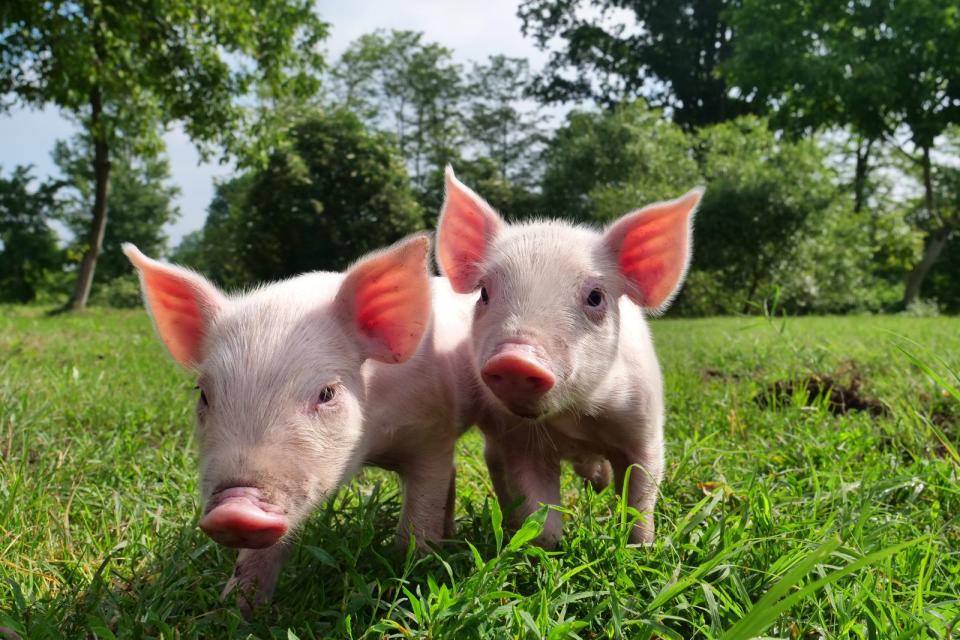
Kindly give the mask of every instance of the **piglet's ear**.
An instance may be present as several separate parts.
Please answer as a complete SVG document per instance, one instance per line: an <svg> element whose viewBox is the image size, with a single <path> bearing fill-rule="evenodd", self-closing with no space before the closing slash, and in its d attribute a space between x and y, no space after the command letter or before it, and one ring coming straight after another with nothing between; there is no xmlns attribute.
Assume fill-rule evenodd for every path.
<svg viewBox="0 0 960 640"><path fill-rule="evenodd" d="M195 368L202 359L203 342L213 318L225 305L225 299L215 286L198 274L183 268L159 262L146 256L130 243L125 243L122 247L124 253L138 270L146 304L160 338L176 361L186 367Z"/></svg>
<svg viewBox="0 0 960 640"><path fill-rule="evenodd" d="M504 223L490 205L473 191L457 180L451 167L447 166L445 173L446 193L438 227L437 250L437 259L441 271L449 280L453 289L459 293L468 293L477 289L480 277L479 267L487 255L492 240Z"/></svg>
<svg viewBox="0 0 960 640"><path fill-rule="evenodd" d="M692 240L692 219L704 190L697 188L675 200L653 204L626 215L611 225L604 234L604 242L608 250L614 255L621 274L628 283L627 293L635 303L654 313L663 311L669 304L683 280L690 261Z"/></svg>
<svg viewBox="0 0 960 640"><path fill-rule="evenodd" d="M423 233L405 239L388 248L365 257L349 269L338 293L335 304L346 325L354 331L367 356L388 363L404 362L417 350L431 315L431 284L428 270L429 238Z"/></svg>

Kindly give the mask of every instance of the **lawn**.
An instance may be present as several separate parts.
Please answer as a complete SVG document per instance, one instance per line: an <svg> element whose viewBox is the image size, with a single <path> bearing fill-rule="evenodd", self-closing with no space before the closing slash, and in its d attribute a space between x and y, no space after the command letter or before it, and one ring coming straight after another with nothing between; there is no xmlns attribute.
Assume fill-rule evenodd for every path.
<svg viewBox="0 0 960 640"><path fill-rule="evenodd" d="M889 317L657 320L653 328L666 378L668 465L658 509L658 539L651 548L626 545L629 517L609 490L596 495L565 472L564 542L548 554L523 542L537 532L535 520L516 537L500 530L477 433L470 432L459 444L458 535L435 554L419 556L394 549L392 532L399 510L398 484L388 473L368 470L308 521L285 568L272 606L249 624L218 598L235 554L212 543L196 527L198 507L193 436L194 381L167 358L142 312L97 311L50 319L37 309L0 307L0 623L26 637L199 637L662 638L943 638L960 628L960 494L956 448L960 433L960 404L946 389L960 387L960 319ZM840 407L808 389L829 381L850 390ZM862 400L863 411L843 411Z"/></svg>

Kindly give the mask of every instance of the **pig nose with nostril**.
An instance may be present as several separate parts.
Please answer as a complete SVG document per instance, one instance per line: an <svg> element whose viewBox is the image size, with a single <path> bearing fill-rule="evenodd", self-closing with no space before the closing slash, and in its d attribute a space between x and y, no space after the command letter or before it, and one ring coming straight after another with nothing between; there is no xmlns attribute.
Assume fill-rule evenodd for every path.
<svg viewBox="0 0 960 640"><path fill-rule="evenodd" d="M227 547L256 549L268 547L276 543L286 534L288 527L287 519L280 508L263 500L260 492L257 488L236 486L225 489L211 496L206 514L200 520L199 527L215 541Z"/></svg>
<svg viewBox="0 0 960 640"><path fill-rule="evenodd" d="M515 407L527 407L538 400L554 386L556 381L555 376L540 359L532 346L524 344L507 343L500 346L495 354L488 359L481 371L481 377L490 390L511 409Z"/></svg>

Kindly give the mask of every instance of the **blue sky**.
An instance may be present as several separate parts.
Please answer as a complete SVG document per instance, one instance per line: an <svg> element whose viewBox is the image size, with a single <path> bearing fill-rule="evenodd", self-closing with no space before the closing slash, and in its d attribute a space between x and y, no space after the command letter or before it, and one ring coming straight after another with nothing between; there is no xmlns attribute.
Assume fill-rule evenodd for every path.
<svg viewBox="0 0 960 640"><path fill-rule="evenodd" d="M351 2L321 1L317 3L318 12L331 26L331 33L325 45L331 59L337 57L349 43L361 35L379 28L423 31L429 40L438 42L454 50L457 61L480 60L497 53L528 58L534 68L541 66L546 56L520 34L520 22L516 15L517 2L513 0L432 0L405 2L393 0L355 0ZM19 110L0 117L0 166L5 174L17 164L32 164L37 177L44 178L57 172L50 155L56 140L70 137L75 130L71 122L61 116L56 109L48 108L43 110ZM165 137L172 166L173 181L182 190L178 204L183 216L168 229L172 247L187 233L202 226L213 191L215 178L230 175L230 168L213 163L202 163L188 138L176 127Z"/></svg>

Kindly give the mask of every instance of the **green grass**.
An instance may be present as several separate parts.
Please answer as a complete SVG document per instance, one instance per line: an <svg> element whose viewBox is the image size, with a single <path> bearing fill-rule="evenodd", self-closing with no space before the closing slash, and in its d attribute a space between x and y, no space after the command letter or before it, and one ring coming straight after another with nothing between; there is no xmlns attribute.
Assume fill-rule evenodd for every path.
<svg viewBox="0 0 960 640"><path fill-rule="evenodd" d="M400 505L396 480L387 473L368 470L311 518L281 576L273 606L249 624L217 596L232 566L233 553L208 541L196 528L198 506L192 428L193 381L166 358L142 312L97 312L49 319L36 309L0 308L0 623L27 637L175 637L688 638L943 638L960 628L960 488L956 455L960 417L956 392L960 367L960 319L842 318L669 320L653 323L666 378L668 465L658 510L658 542L646 549L626 545L631 516L609 491L594 495L565 473L565 539L557 552L544 552L525 543L537 533L536 518L515 536L501 530L475 432L459 443L458 537L434 555L405 555L390 544ZM808 407L799 394L761 407L754 399L770 382L826 373L846 383L859 379L862 392L889 407L887 415L831 414L823 400Z"/></svg>

